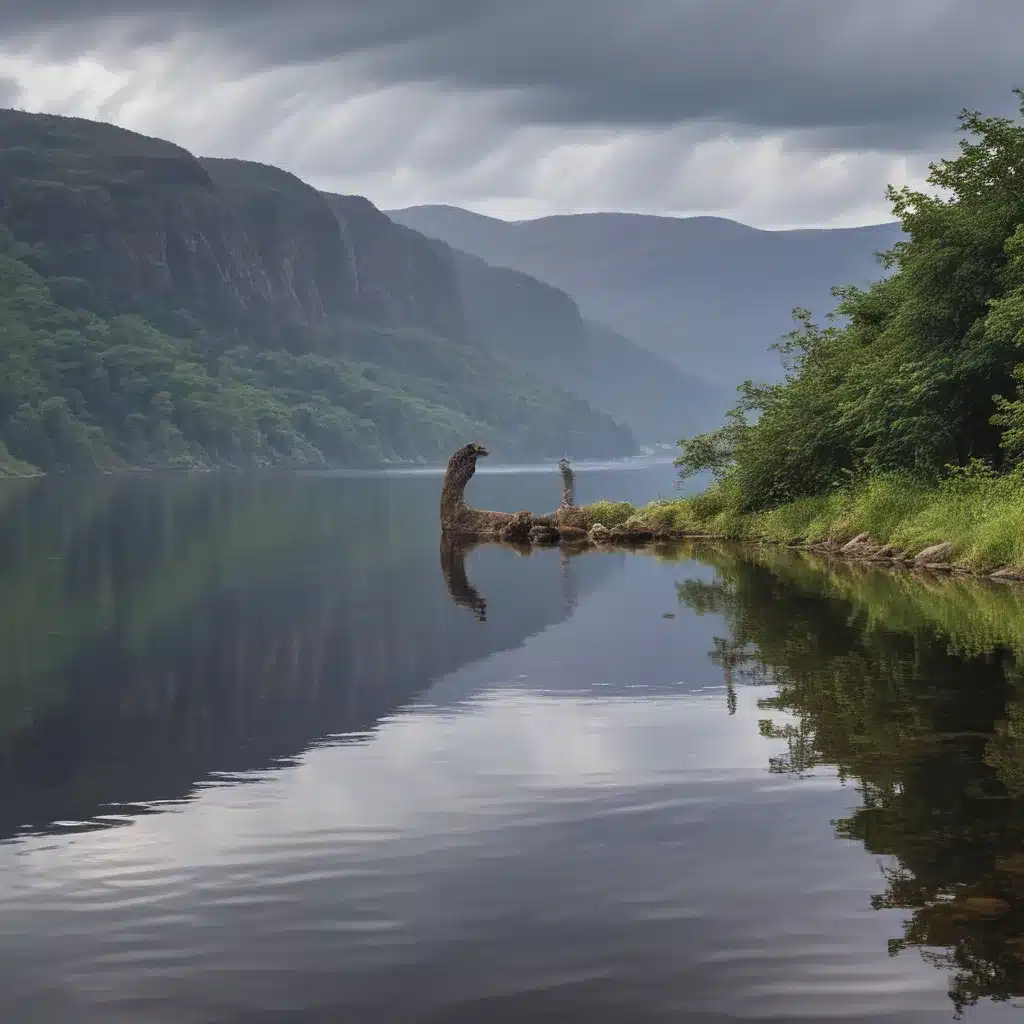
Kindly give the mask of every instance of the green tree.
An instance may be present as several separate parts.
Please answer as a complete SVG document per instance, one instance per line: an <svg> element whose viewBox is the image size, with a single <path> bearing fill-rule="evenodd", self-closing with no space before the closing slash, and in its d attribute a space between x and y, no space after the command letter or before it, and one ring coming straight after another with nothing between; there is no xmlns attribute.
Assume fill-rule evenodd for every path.
<svg viewBox="0 0 1024 1024"><path fill-rule="evenodd" d="M798 326L781 344L787 372L779 384L757 387L747 382L727 425L718 432L681 442L680 468L685 475L707 467L734 482L744 509L760 509L829 490L861 474L901 471L929 481L949 466L980 459L1007 469L1024 453L1024 404L1017 392L1024 310L1021 226L1024 222L1024 123L964 110L959 156L932 164L928 181L937 193L889 188L889 199L907 237L880 258L890 274L866 290L836 288L837 307L828 326L818 327L804 310L794 311Z"/></svg>

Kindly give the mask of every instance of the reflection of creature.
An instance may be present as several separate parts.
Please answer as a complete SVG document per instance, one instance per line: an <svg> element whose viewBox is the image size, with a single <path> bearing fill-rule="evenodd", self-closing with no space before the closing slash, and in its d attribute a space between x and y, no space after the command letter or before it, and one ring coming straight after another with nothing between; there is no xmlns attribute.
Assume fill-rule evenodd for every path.
<svg viewBox="0 0 1024 1024"><path fill-rule="evenodd" d="M571 558L580 553L570 551L563 548L560 555L563 583L563 594L567 610L573 610L578 605L578 588L570 564Z"/></svg>
<svg viewBox="0 0 1024 1024"><path fill-rule="evenodd" d="M449 595L456 604L470 610L480 622L487 621L487 601L467 578L466 559L473 550L485 542L442 532L440 546L440 567ZM570 567L570 560L584 552L582 550L562 548L560 560L562 569L563 591L567 610L572 611L578 603L578 587ZM523 556L531 555L533 550L529 544L501 545L501 547L511 547Z"/></svg>
<svg viewBox="0 0 1024 1024"><path fill-rule="evenodd" d="M568 459L564 457L559 462L559 468L561 473L563 485L563 494L560 508L565 509L571 509L575 507L574 473Z"/></svg>
<svg viewBox="0 0 1024 1024"><path fill-rule="evenodd" d="M477 545L442 532L440 548L440 566L450 595L455 603L472 611L479 621L486 621L487 602L468 580L465 563L467 554Z"/></svg>

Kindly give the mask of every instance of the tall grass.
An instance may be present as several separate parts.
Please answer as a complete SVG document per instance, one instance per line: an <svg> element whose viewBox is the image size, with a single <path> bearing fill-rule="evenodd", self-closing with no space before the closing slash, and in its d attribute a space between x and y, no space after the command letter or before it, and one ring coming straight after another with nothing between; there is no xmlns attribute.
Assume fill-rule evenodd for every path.
<svg viewBox="0 0 1024 1024"><path fill-rule="evenodd" d="M980 466L954 471L937 486L928 486L899 474L875 476L851 488L793 502L765 512L749 513L741 512L741 495L727 480L694 497L661 501L636 509L624 503L599 502L587 508L588 521L611 526L632 521L679 532L713 534L725 537L783 542L846 541L864 532L878 543L887 544L912 555L933 544L948 541L953 545L953 562L981 572L1006 567L1024 570L1024 473L996 475Z"/></svg>

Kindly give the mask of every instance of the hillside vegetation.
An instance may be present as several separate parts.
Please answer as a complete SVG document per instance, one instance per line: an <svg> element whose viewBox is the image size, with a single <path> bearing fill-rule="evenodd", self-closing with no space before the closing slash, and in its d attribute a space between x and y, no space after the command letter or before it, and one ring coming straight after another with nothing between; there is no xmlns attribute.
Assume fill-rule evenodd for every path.
<svg viewBox="0 0 1024 1024"><path fill-rule="evenodd" d="M929 179L938 196L902 187L888 193L906 236L884 255L892 274L868 288L836 288L838 322L818 326L805 310L796 310L797 328L778 345L786 361L786 379L774 385L745 384L725 426L682 442L678 463L684 476L710 470L717 479L710 491L694 499L665 503L642 513L680 528L776 539L842 538L866 531L876 540L910 548L945 539L954 543L957 559L973 566L1024 565L1024 355L1024 124L966 111L960 117L965 136L958 157L933 164Z"/></svg>
<svg viewBox="0 0 1024 1024"><path fill-rule="evenodd" d="M278 169L234 160L198 160L181 148L97 122L0 110L0 470L281 465L367 465L398 461L441 461L468 439L480 439L505 459L629 455L636 447L629 430L584 401L501 362L467 333L451 255L436 243L394 224L363 200L339 209L296 177Z"/></svg>

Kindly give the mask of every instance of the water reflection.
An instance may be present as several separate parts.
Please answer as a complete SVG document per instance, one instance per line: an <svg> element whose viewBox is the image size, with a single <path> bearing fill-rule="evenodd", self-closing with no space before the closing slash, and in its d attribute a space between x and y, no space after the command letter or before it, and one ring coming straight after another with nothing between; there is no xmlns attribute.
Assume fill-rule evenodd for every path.
<svg viewBox="0 0 1024 1024"><path fill-rule="evenodd" d="M487 600L470 581L467 568L467 559L477 549L499 549L508 552L513 552L521 557L530 557L540 553L528 544L517 545L466 539L442 533L440 541L440 569L451 599L456 605L470 610L479 622L487 621ZM568 615L577 605L580 594L579 584L571 565L571 561L591 552L586 549L573 549L559 548L557 554L561 568L562 590L565 611Z"/></svg>
<svg viewBox="0 0 1024 1024"><path fill-rule="evenodd" d="M440 542L440 568L450 595L455 604L470 610L479 621L486 621L487 602L469 581L466 568L466 560L470 552L481 545L442 532Z"/></svg>
<svg viewBox="0 0 1024 1024"><path fill-rule="evenodd" d="M784 751L770 760L771 772L800 775L827 764L858 788L860 807L834 823L836 835L886 857L883 890L871 898L873 908L909 911L902 934L888 943L893 956L910 947L950 975L950 995L958 1012L984 999L1007 1000L1024 995L1024 707L1020 661L1024 648L1024 593L1020 589L951 577L906 577L886 571L838 565L779 551L737 553L705 546L700 556L717 568L714 582L687 580L677 586L680 600L696 612L722 614L728 623L728 635L717 638L711 655L723 668L752 682L776 686L775 695L759 701L764 711L791 719L780 725L772 716L761 721L761 735L781 741Z"/></svg>
<svg viewBox="0 0 1024 1024"><path fill-rule="evenodd" d="M284 762L330 733L360 734L426 688L438 676L520 641L569 613L557 558L534 559L511 574L503 571L511 552L481 554L478 569L498 612L483 630L452 606L437 578L436 479L169 479L36 482L0 489L0 770L5 780L0 806L0 839L28 831L103 827L164 802L185 799L210 772L235 773ZM449 594L485 619L486 603L466 579L464 552L441 553ZM574 585L590 590L617 569L615 561L592 562ZM547 500L552 480L537 481L538 500ZM515 478L516 493L529 492L530 479Z"/></svg>
<svg viewBox="0 0 1024 1024"><path fill-rule="evenodd" d="M742 1019L934 1022L960 1007L983 1021L1010 1020L1024 981L1024 704L1017 665L1024 650L1023 592L951 578L913 579L821 563L791 553L680 546L642 555L438 547L435 477L406 478L45 481L0 490L0 882L0 1017L5 1021L464 1020L715 1021ZM482 478L479 506L550 508L557 475ZM585 500L623 490L580 474Z"/></svg>

